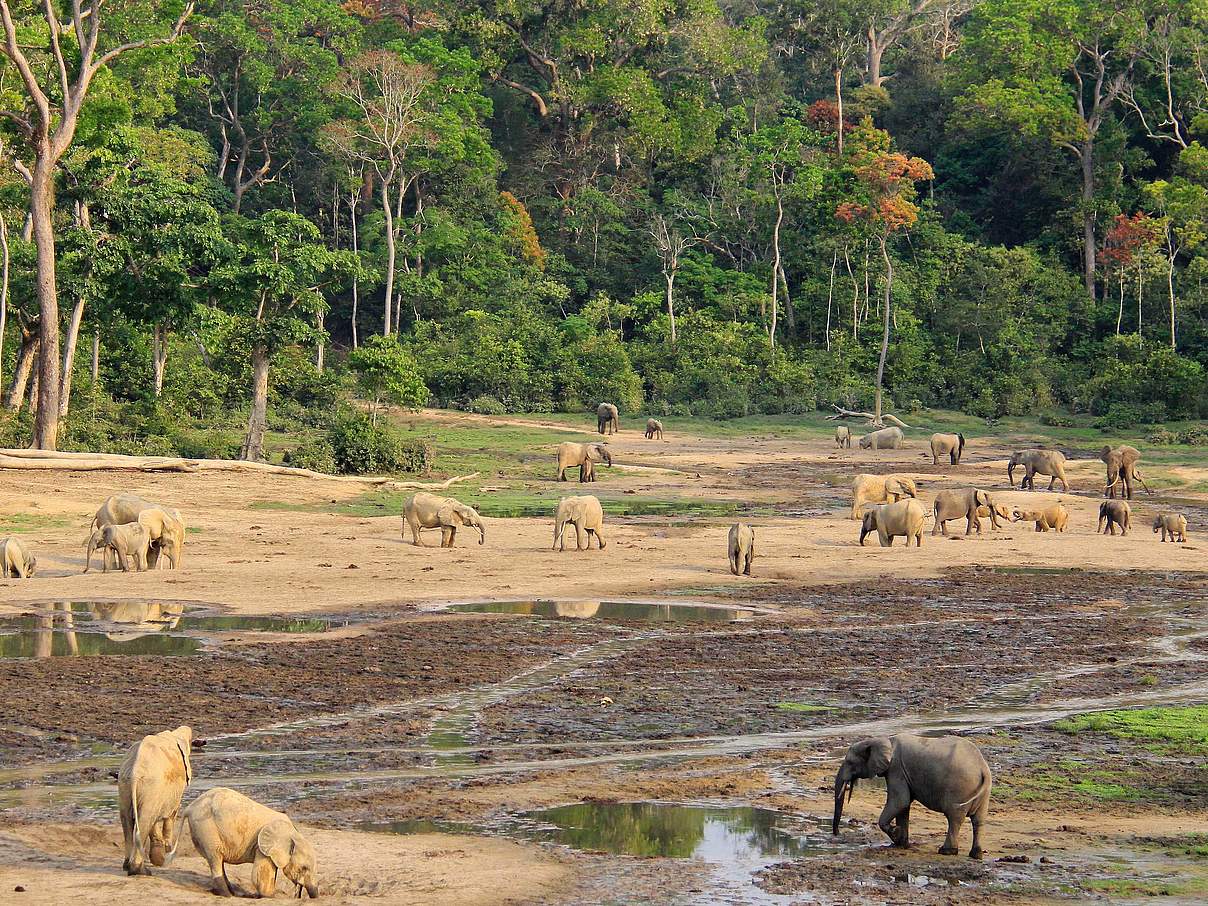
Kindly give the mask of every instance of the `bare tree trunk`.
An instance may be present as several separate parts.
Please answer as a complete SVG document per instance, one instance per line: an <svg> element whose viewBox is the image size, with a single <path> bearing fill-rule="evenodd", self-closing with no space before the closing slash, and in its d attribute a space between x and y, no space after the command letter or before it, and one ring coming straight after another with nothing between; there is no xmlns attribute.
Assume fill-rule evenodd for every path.
<svg viewBox="0 0 1208 906"><path fill-rule="evenodd" d="M1176 350L1176 300L1173 282L1176 258L1178 249L1173 247L1169 249L1167 275L1169 314L1170 338L1170 345L1172 350Z"/></svg>
<svg viewBox="0 0 1208 906"><path fill-rule="evenodd" d="M675 269L664 269L665 287L665 299L669 317L670 335L670 342L673 347L677 339L676 325L673 296L673 288L675 277Z"/></svg>
<svg viewBox="0 0 1208 906"><path fill-rule="evenodd" d="M68 415L74 368L74 359L85 306L85 299L80 295L74 304L65 341L64 348L59 406L59 415L63 419Z"/></svg>
<svg viewBox="0 0 1208 906"><path fill-rule="evenodd" d="M95 389L99 381L99 366L100 348L101 346L99 329L93 332L92 340L91 361L91 381Z"/></svg>
<svg viewBox="0 0 1208 906"><path fill-rule="evenodd" d="M35 449L56 450L59 424L60 368L60 343L56 267L56 250L53 219L53 185L54 165L47 151L38 155L38 165L33 169L30 190L30 210L36 254L36 293L40 305L36 417L32 445Z"/></svg>
<svg viewBox="0 0 1208 906"><path fill-rule="evenodd" d="M1142 335L1142 264L1138 256L1137 277L1137 335L1139 339Z"/></svg>
<svg viewBox="0 0 1208 906"><path fill-rule="evenodd" d="M357 321L359 297L359 280L354 276L352 288L351 338L353 349L359 348ZM357 218L357 192L355 188L351 194L350 211L352 252L359 257Z"/></svg>
<svg viewBox="0 0 1208 906"><path fill-rule="evenodd" d="M20 409L24 400L28 383L35 363L39 338L37 333L22 326L22 338L14 368L14 372L5 397L4 404L7 409L14 412Z"/></svg>
<svg viewBox="0 0 1208 906"><path fill-rule="evenodd" d="M387 263L386 282L384 294L384 308L383 335L390 336L392 329L392 314L391 307L393 299L396 262L396 238L394 224L394 213L390 203L389 190L389 183L383 179L381 190L381 199L385 222L385 237L387 245Z"/></svg>
<svg viewBox="0 0 1208 906"><path fill-rule="evenodd" d="M837 150L839 155L842 156L844 148L844 131L843 108L842 81L842 67L836 67L833 72L834 76L837 110Z"/></svg>
<svg viewBox="0 0 1208 906"><path fill-rule="evenodd" d="M153 360L153 394L157 400L161 398L168 351L167 335L168 331L166 325L158 323L153 326L152 344Z"/></svg>
<svg viewBox="0 0 1208 906"><path fill-rule="evenodd" d="M846 269L853 286L852 312L853 312L852 324L853 340L858 340L859 312L859 284L850 263L850 259L848 246L845 243L844 250L844 256Z"/></svg>
<svg viewBox="0 0 1208 906"><path fill-rule="evenodd" d="M881 250L886 269L884 297L884 328L876 378L874 414L874 421L879 424L881 420L883 378L890 335L891 311L891 292L893 276L893 269L892 262L887 250L887 238L883 235L880 240Z"/></svg>
<svg viewBox="0 0 1208 906"><path fill-rule="evenodd" d="M2 250L2 276L0 276L0 387L3 383L3 352L7 320L7 310L9 289L10 263L10 253L8 240L7 223L1 212L0 214L0 250Z"/></svg>
<svg viewBox="0 0 1208 906"><path fill-rule="evenodd" d="M1082 174L1083 232L1083 254L1084 282L1088 296L1093 300L1097 298L1096 287L1096 220L1094 208L1094 148L1093 139L1088 138L1081 143L1079 153Z"/></svg>
<svg viewBox="0 0 1208 906"><path fill-rule="evenodd" d="M265 434L270 356L267 347L257 344L252 351L253 378L252 385L252 404L247 427L247 431L241 454L241 459L252 461L263 461L264 457L263 439Z"/></svg>
<svg viewBox="0 0 1208 906"><path fill-rule="evenodd" d="M830 270L828 289L828 303L825 338L827 351L829 351L831 344L829 336L831 325L831 316L833 301L836 270L837 270L838 251L836 250L833 255L832 266Z"/></svg>
<svg viewBox="0 0 1208 906"><path fill-rule="evenodd" d="M1116 329L1116 336L1120 336L1123 315L1125 287L1124 286L1124 271L1122 267L1119 276L1119 302L1118 315Z"/></svg>
<svg viewBox="0 0 1208 906"><path fill-rule="evenodd" d="M316 314L319 336L316 357L316 369L321 375L324 371L325 357L325 313L320 312Z"/></svg>

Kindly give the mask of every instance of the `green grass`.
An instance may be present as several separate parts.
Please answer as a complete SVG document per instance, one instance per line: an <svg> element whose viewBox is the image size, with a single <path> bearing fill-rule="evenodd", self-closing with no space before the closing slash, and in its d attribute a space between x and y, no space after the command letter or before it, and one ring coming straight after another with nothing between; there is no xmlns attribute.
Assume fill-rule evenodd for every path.
<svg viewBox="0 0 1208 906"><path fill-rule="evenodd" d="M1086 732L1106 733L1116 738L1136 741L1155 751L1202 756L1208 755L1208 706L1181 706L1109 711L1077 716L1056 722L1053 726L1059 731L1072 734Z"/></svg>
<svg viewBox="0 0 1208 906"><path fill-rule="evenodd" d="M836 711L841 709L834 706L822 705L804 702L784 701L776 702L776 709L783 711L808 714L817 713L824 713Z"/></svg>
<svg viewBox="0 0 1208 906"><path fill-rule="evenodd" d="M13 533L25 533L48 529L67 527L73 524L73 520L64 517L22 513L5 516L0 516L0 534Z"/></svg>

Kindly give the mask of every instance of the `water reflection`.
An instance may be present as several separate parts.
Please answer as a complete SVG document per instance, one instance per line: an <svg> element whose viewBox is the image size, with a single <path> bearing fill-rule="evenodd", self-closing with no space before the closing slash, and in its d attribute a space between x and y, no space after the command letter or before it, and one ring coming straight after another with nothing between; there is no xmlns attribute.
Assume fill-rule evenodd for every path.
<svg viewBox="0 0 1208 906"><path fill-rule="evenodd" d="M537 600L533 601L484 602L452 605L449 610L457 612L522 614L542 618L585 619L598 619L609 622L730 622L753 619L755 611L749 608L721 607L665 603L568 601Z"/></svg>
<svg viewBox="0 0 1208 906"><path fill-rule="evenodd" d="M118 654L171 656L192 654L201 648L201 641L191 638L156 634L167 626L167 622L157 623L144 619L145 613L126 614L135 624L135 628L101 633L88 623L93 619L102 619L89 611L86 615L68 601L50 605L48 609L32 615L0 621L0 631L12 629L9 633L0 635L0 658L39 658L110 655ZM77 627L77 619L85 622L85 628ZM119 620L106 620L118 624ZM121 616L120 610L112 611Z"/></svg>

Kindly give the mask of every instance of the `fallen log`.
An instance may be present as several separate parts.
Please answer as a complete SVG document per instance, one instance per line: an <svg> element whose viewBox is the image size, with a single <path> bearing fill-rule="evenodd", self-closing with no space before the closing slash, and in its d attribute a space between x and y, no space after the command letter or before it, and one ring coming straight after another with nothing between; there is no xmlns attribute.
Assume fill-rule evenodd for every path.
<svg viewBox="0 0 1208 906"><path fill-rule="evenodd" d="M96 459L87 457L66 459L59 459L44 457L16 457L7 455L5 450L0 455L0 469L25 470L90 471L115 470L125 470L151 472L157 471L190 473L198 471L194 464L183 459L141 458Z"/></svg>
<svg viewBox="0 0 1208 906"><path fill-rule="evenodd" d="M842 420L850 418L865 418L870 426L883 427L887 421L899 427L909 429L911 427L892 414L883 413L879 421L872 412L857 411L847 409L831 404L836 413L825 416L825 420Z"/></svg>

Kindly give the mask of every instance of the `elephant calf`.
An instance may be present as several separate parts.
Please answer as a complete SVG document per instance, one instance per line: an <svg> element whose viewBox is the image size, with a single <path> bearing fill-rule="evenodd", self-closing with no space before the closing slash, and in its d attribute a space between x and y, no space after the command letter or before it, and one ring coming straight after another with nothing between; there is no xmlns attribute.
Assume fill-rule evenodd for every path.
<svg viewBox="0 0 1208 906"><path fill-rule="evenodd" d="M1103 502L1100 507L1097 532L1116 534L1116 525L1120 527L1122 536L1127 535L1131 525L1131 507L1127 501L1111 499Z"/></svg>
<svg viewBox="0 0 1208 906"><path fill-rule="evenodd" d="M225 864L252 864L256 897L273 897L276 891L278 871L295 884L299 899L304 889L311 899L319 896L316 855L314 849L285 814L269 808L232 789L217 787L203 793L181 813L181 822L187 821L195 847L209 865L214 893L230 897L233 892L225 873Z"/></svg>
<svg viewBox="0 0 1208 906"><path fill-rule="evenodd" d="M603 512L598 498L591 496L576 496L561 499L556 511L554 533L554 541L551 549L565 550L564 533L568 523L575 527L576 533L577 550L589 550L592 536L595 536L599 549L603 550L607 545L602 533ZM584 533L586 533L586 546L584 542Z"/></svg>
<svg viewBox="0 0 1208 906"><path fill-rule="evenodd" d="M904 435L902 430L896 427L887 427L864 435L859 442L859 448L864 449L900 449L903 443Z"/></svg>
<svg viewBox="0 0 1208 906"><path fill-rule="evenodd" d="M478 530L480 536L479 545L485 543L485 528L477 511L451 497L441 497L421 491L408 499L404 506L405 530L409 527L415 546L421 546L420 533L425 529L440 529L442 534L441 548L453 548L458 527L465 526Z"/></svg>
<svg viewBox="0 0 1208 906"><path fill-rule="evenodd" d="M9 536L0 542L0 578L32 578L35 574L37 562L36 557L29 553L18 539Z"/></svg>
<svg viewBox="0 0 1208 906"><path fill-rule="evenodd" d="M190 727L182 725L174 730L146 736L131 748L118 772L119 809L125 849L124 870L131 875L151 873L145 864L148 857L153 865L162 866L175 851L177 826L176 820L185 788L192 779L190 755L193 744L193 733Z"/></svg>
<svg viewBox="0 0 1208 906"><path fill-rule="evenodd" d="M652 418L647 419L645 435L646 439L663 439L663 426L660 420Z"/></svg>
<svg viewBox="0 0 1208 906"><path fill-rule="evenodd" d="M851 447L852 434L850 428L846 426L837 426L835 432L836 447L850 449Z"/></svg>
<svg viewBox="0 0 1208 906"><path fill-rule="evenodd" d="M967 488L959 490L945 490L938 493L933 505L935 520L932 535L941 534L947 536L946 522L963 517L967 520L966 536L973 533L981 534L980 509L985 508L994 529L999 528L998 517L999 509L988 492L974 488Z"/></svg>
<svg viewBox="0 0 1208 906"><path fill-rule="evenodd" d="M1161 541L1186 542L1187 519L1183 514L1168 513L1156 515L1153 524L1153 533L1161 532Z"/></svg>
<svg viewBox="0 0 1208 906"><path fill-rule="evenodd" d="M852 482L852 500L851 519L860 519L864 504L871 503L895 502L907 498L917 498L918 494L915 482L908 477L897 475L889 475L883 476L863 473L855 476Z"/></svg>
<svg viewBox="0 0 1208 906"><path fill-rule="evenodd" d="M893 503L876 505L864 513L859 541L862 547L866 536L875 531L882 547L892 546L894 537L905 536L907 548L913 538L917 547L921 547L921 543L924 514L921 504L915 499L908 499Z"/></svg>
<svg viewBox="0 0 1208 906"><path fill-rule="evenodd" d="M83 572L87 573L90 569L93 552L99 549L102 553L103 563L103 572L108 572L110 551L115 557L118 565L124 573L128 571L127 558L133 559L135 571L145 571L148 567L152 537L149 528L142 522L140 516L140 521L123 524L110 524L94 530L90 536L86 552L86 563Z"/></svg>
<svg viewBox="0 0 1208 906"><path fill-rule="evenodd" d="M751 569L754 553L755 533L749 525L739 522L732 526L728 534L728 552L731 572L735 575L751 576Z"/></svg>
<svg viewBox="0 0 1208 906"><path fill-rule="evenodd" d="M887 792L886 803L877 823L896 848L909 846L909 815L912 803L917 800L930 810L944 814L948 823L947 836L938 853L955 855L961 824L967 818L972 822L973 838L969 858L982 858L981 829L987 817L992 783L991 770L976 745L964 738L952 736L934 738L907 734L864 739L850 747L836 775L832 833L837 836L845 797L849 800L859 778L885 777Z"/></svg>
<svg viewBox="0 0 1208 906"><path fill-rule="evenodd" d="M1069 512L1060 502L1043 509L1029 510L1015 509L1012 514L1012 522L1027 521L1035 522L1035 531L1040 532L1046 532L1051 529L1057 532L1065 532L1069 518Z"/></svg>

